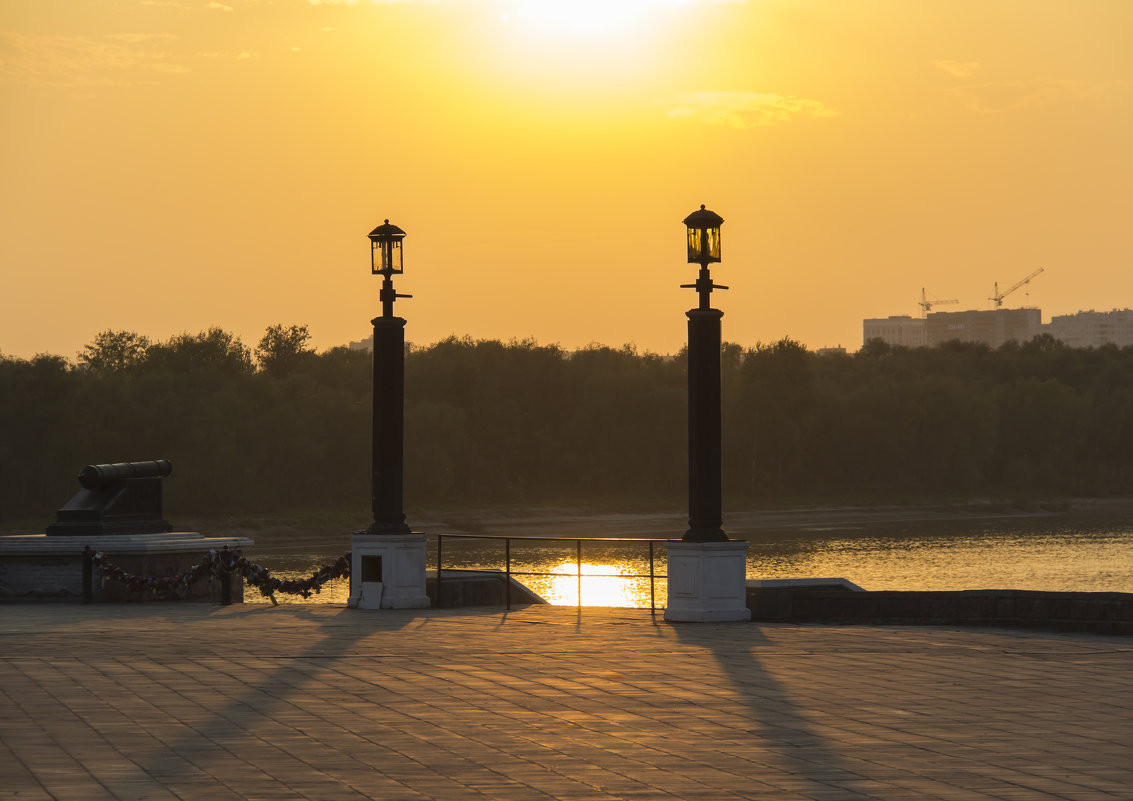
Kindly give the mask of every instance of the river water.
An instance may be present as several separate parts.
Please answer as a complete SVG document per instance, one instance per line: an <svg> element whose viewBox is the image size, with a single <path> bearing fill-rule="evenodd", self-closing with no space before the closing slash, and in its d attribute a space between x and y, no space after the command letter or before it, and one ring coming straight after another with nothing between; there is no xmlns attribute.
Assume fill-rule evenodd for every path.
<svg viewBox="0 0 1133 801"><path fill-rule="evenodd" d="M869 590L1023 589L1028 590L1133 592L1133 524L1129 521L1077 521L1044 517L973 521L945 520L781 529L729 530L730 537L750 541L746 576L753 579L841 577ZM583 542L580 562L577 543L511 540L512 573L556 574L547 576L517 575L517 579L553 604L577 605L580 566L583 605L650 607L649 546L646 541L611 543ZM444 568L504 569L504 543L488 540L446 538L443 542ZM302 578L340 554L330 550L257 554L254 548L248 555L281 578ZM332 582L308 601L291 596L276 596L282 603L345 603L348 593L347 581ZM655 543L653 594L658 608L665 605L665 547ZM429 569L436 566L436 537L429 537ZM245 593L246 602L269 602L250 588ZM598 529L589 536L603 537Z"/></svg>

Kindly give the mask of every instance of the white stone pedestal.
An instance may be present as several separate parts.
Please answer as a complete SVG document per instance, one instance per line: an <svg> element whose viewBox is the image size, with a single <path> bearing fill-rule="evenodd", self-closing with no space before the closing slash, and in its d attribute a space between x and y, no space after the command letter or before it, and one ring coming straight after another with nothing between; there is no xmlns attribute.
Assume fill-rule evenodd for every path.
<svg viewBox="0 0 1133 801"><path fill-rule="evenodd" d="M666 542L668 556L667 605L664 617L666 621L683 622L714 622L751 620L751 614L746 601L746 553L750 544L742 539L720 542Z"/></svg>
<svg viewBox="0 0 1133 801"><path fill-rule="evenodd" d="M426 590L426 534L414 532L407 534L372 535L359 533L352 536L351 580L352 591L347 604L352 607L373 608L372 600L375 595L380 599L380 608L406 609L411 608L426 608L431 605ZM380 592L363 593L364 586L380 583Z"/></svg>

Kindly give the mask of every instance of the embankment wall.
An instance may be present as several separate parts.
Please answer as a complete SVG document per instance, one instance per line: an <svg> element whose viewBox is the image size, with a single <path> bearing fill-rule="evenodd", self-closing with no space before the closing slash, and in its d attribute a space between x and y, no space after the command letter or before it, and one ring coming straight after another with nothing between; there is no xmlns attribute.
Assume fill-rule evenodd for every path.
<svg viewBox="0 0 1133 801"><path fill-rule="evenodd" d="M1133 635L1133 593L1053 592L1014 590L910 591L856 591L844 589L796 587L792 588L748 589L747 601L755 622L810 622L854 624L979 626L994 627L1035 627L1066 631Z"/></svg>

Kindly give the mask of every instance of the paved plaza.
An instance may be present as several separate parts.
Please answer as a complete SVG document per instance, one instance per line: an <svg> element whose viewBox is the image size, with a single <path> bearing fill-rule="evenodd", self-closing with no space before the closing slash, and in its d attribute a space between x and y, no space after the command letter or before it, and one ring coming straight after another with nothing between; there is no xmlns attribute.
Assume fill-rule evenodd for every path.
<svg viewBox="0 0 1133 801"><path fill-rule="evenodd" d="M202 603L0 605L0 799L264 799L439 799L716 800L731 799L1133 799L1133 638L1026 631L731 624L668 624L646 611L537 607L373 612L326 605L210 605Z"/></svg>

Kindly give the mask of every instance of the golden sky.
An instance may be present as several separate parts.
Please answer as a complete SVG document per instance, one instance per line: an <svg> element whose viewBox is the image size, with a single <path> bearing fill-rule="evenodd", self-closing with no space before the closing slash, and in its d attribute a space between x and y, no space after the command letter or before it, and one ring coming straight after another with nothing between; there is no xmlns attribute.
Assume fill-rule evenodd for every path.
<svg viewBox="0 0 1133 801"><path fill-rule="evenodd" d="M423 345L453 334L580 346L593 342L673 353L683 344L695 267L685 263L683 218L702 203L723 216L723 263L714 268L726 339L748 345L790 336L810 346L860 346L862 318L917 313L921 289L966 308L989 308L988 296L1043 266L1045 272L1004 304L1042 307L1044 316L1133 305L1133 4L1130 0L453 0L391 2L300 0L0 0L0 353L24 358L45 351L73 357L100 329L131 329L158 339L221 325L253 346L270 323L308 324L320 349L365 337L379 308L366 233L387 218L407 231L404 274L397 283L410 341Z"/></svg>

